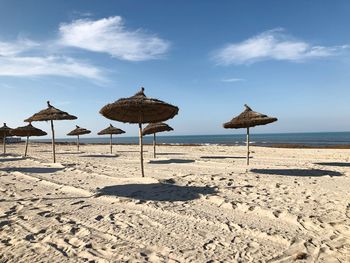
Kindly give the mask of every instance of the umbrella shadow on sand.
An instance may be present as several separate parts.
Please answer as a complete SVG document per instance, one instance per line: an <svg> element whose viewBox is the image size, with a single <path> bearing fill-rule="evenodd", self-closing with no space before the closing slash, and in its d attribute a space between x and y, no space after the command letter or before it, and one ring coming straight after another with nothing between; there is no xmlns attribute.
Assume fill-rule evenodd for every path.
<svg viewBox="0 0 350 263"><path fill-rule="evenodd" d="M202 195L216 194L217 190L216 188L204 186L205 187L195 186L180 186L171 184L156 183L152 184L131 184L121 185L107 186L101 189L97 192L101 195L107 195L120 197L124 197L147 201L187 201L197 199Z"/></svg>
<svg viewBox="0 0 350 263"><path fill-rule="evenodd" d="M202 156L199 158L206 159L245 159L248 157L234 156ZM249 158L251 159L254 158L250 156Z"/></svg>
<svg viewBox="0 0 350 263"><path fill-rule="evenodd" d="M350 167L350 163L342 162L322 162L318 163L314 163L317 165L331 166L340 167Z"/></svg>
<svg viewBox="0 0 350 263"><path fill-rule="evenodd" d="M115 158L119 157L119 155L103 154L90 154L88 155L80 155L80 157L84 157L97 158Z"/></svg>
<svg viewBox="0 0 350 263"><path fill-rule="evenodd" d="M14 172L31 173L54 173L64 169L64 168L45 167L44 167L13 167L9 168L0 168L0 171L10 172Z"/></svg>
<svg viewBox="0 0 350 263"><path fill-rule="evenodd" d="M185 155L185 153L177 153L173 152L175 153L169 153L171 152L167 153L163 152L164 153L157 153L157 155Z"/></svg>
<svg viewBox="0 0 350 263"><path fill-rule="evenodd" d="M251 169L250 171L254 173L262 174L275 175L289 176L310 177L331 176L342 176L342 173L334 171L329 170L313 169Z"/></svg>
<svg viewBox="0 0 350 263"><path fill-rule="evenodd" d="M16 161L25 160L25 158L24 157L20 157L14 158L16 157L12 157L10 158L0 158L0 162Z"/></svg>
<svg viewBox="0 0 350 263"><path fill-rule="evenodd" d="M150 160L149 163L152 164L165 164L180 163L178 164L185 163L191 163L195 162L195 160L187 159L170 159L166 160Z"/></svg>

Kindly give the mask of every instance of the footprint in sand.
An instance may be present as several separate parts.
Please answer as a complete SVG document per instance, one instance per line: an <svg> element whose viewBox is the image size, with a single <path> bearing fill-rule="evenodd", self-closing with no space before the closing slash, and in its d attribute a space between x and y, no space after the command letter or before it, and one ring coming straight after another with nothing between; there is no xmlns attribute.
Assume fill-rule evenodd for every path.
<svg viewBox="0 0 350 263"><path fill-rule="evenodd" d="M103 217L102 215L98 215L95 219L95 220L100 221L104 218Z"/></svg>

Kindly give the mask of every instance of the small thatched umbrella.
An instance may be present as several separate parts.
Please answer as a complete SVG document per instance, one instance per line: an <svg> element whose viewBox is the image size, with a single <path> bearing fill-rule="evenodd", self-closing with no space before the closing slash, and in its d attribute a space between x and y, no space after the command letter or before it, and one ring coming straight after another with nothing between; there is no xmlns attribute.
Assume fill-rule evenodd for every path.
<svg viewBox="0 0 350 263"><path fill-rule="evenodd" d="M113 153L112 146L112 137L114 133L116 135L125 133L125 131L121 129L114 127L111 123L110 126L105 129L104 129L99 132L98 131L98 135L110 135L110 151L111 155Z"/></svg>
<svg viewBox="0 0 350 263"><path fill-rule="evenodd" d="M58 109L52 106L49 101L47 101L48 107L49 108L44 109L25 120L25 122L42 121L49 121L51 122L52 140L53 156L53 160L54 164L56 162L55 151L55 139L54 126L53 121L56 120L72 120L77 119L77 117L69 114Z"/></svg>
<svg viewBox="0 0 350 263"><path fill-rule="evenodd" d="M239 115L228 122L223 124L224 129L225 128L232 128L236 129L241 128L247 128L247 165L249 165L249 157L250 153L249 148L249 129L250 127L254 127L260 125L264 125L277 121L277 118L268 116L254 111L247 105L245 104L246 109Z"/></svg>
<svg viewBox="0 0 350 263"><path fill-rule="evenodd" d="M12 136L11 135L11 131L12 129L7 126L5 122L3 126L3 127L0 128L0 135L3 139L3 153L5 156L6 152L6 137Z"/></svg>
<svg viewBox="0 0 350 263"><path fill-rule="evenodd" d="M143 135L153 134L153 148L154 158L156 158L156 133L161 132L167 131L171 131L174 129L165 123L160 122L158 123L151 123L144 128L143 131Z"/></svg>
<svg viewBox="0 0 350 263"><path fill-rule="evenodd" d="M28 145L29 137L34 136L44 136L48 134L46 132L32 126L30 122L27 126L19 127L11 131L11 135L21 137L26 137L25 153L24 156L27 156Z"/></svg>
<svg viewBox="0 0 350 263"><path fill-rule="evenodd" d="M77 125L76 124L76 129L73 130L66 135L71 136L77 136L77 150L79 151L80 142L79 141L79 136L81 135L90 134L91 132L91 131L84 128L82 128Z"/></svg>
<svg viewBox="0 0 350 263"><path fill-rule="evenodd" d="M113 103L105 105L99 112L106 118L122 122L131 123L139 123L139 137L140 153L141 169L142 177L144 177L143 158L142 126L143 123L154 123L158 122L165 121L174 117L178 112L178 107L172 105L164 102L160 100L146 97L144 93L144 88L142 87L140 91L133 96L128 98L122 98L118 100Z"/></svg>

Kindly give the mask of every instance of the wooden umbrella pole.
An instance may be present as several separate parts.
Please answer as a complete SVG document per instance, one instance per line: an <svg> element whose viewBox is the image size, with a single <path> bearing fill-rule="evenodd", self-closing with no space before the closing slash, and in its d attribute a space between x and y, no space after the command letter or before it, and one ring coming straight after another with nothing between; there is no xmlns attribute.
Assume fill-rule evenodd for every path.
<svg viewBox="0 0 350 263"><path fill-rule="evenodd" d="M27 136L26 141L25 149L25 153L24 155L26 158L27 154L29 140L29 136Z"/></svg>
<svg viewBox="0 0 350 263"><path fill-rule="evenodd" d="M154 154L154 158L156 158L156 133L154 133L153 142L153 148Z"/></svg>
<svg viewBox="0 0 350 263"><path fill-rule="evenodd" d="M142 139L143 141L142 134L142 125L143 124L139 123L139 137L140 153L141 169L141 173L143 178L144 177L144 173L143 158L143 143Z"/></svg>
<svg viewBox="0 0 350 263"><path fill-rule="evenodd" d="M51 124L52 138L52 142L53 156L53 160L54 164L56 162L55 151L55 138L54 127L53 120L51 120Z"/></svg>
<svg viewBox="0 0 350 263"><path fill-rule="evenodd" d="M5 156L6 152L6 135L4 135L3 138L3 153Z"/></svg>
<svg viewBox="0 0 350 263"><path fill-rule="evenodd" d="M77 135L77 150L79 153L79 135Z"/></svg>
<svg viewBox="0 0 350 263"><path fill-rule="evenodd" d="M249 145L249 138L250 140L249 135L250 137L249 130L249 126L247 129L247 165L249 165L250 152Z"/></svg>
<svg viewBox="0 0 350 263"><path fill-rule="evenodd" d="M112 154L113 153L112 148L112 134L110 134L110 154Z"/></svg>

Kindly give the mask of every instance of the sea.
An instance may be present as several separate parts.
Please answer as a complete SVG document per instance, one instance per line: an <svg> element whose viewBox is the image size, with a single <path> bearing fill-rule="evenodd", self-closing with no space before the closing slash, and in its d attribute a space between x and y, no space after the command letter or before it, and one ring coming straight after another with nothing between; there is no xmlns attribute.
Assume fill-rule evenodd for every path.
<svg viewBox="0 0 350 263"><path fill-rule="evenodd" d="M281 145L288 144L293 145L316 146L333 146L350 145L350 132L320 132L318 133L291 133L251 134L250 137L250 141L252 145L268 146L273 145ZM181 145L185 144L206 145L244 145L246 140L246 134L233 134L229 135L225 134L226 135L191 135L171 136L157 135L157 144L176 144ZM80 139L80 143L95 144L105 144L109 143L109 136L102 136L94 138L84 138L83 135ZM120 144L138 144L138 137L113 136L113 143ZM74 138L59 138L55 141L60 142L71 143L77 140ZM144 144L151 144L153 140L153 135L148 135L143 138ZM44 142L50 142L51 139L33 139L33 141Z"/></svg>

